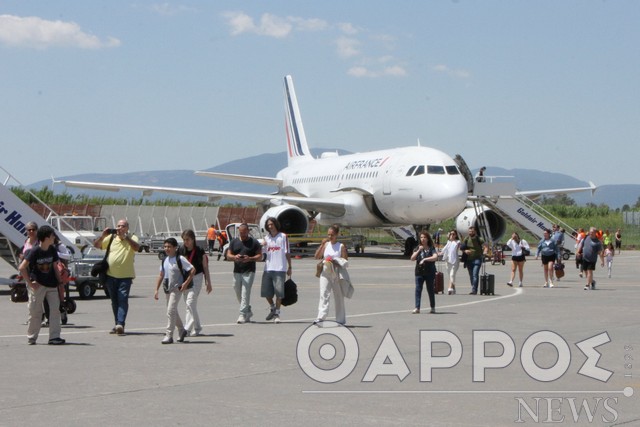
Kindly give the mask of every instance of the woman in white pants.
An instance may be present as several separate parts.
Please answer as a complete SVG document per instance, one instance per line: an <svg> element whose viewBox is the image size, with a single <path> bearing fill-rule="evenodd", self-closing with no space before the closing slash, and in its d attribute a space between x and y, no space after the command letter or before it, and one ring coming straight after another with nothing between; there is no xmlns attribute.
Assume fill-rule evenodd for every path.
<svg viewBox="0 0 640 427"><path fill-rule="evenodd" d="M456 294L455 283L457 270L458 270L460 262L458 253L460 242L458 234L456 230L451 230L448 235L448 240L442 251L442 259L445 261L449 279L448 295Z"/></svg>
<svg viewBox="0 0 640 427"><path fill-rule="evenodd" d="M340 258L347 260L348 256L346 247L341 243L337 241L339 230L339 226L334 224L328 228L328 237L323 240L320 246L316 251L315 258L319 260L323 260L323 268L319 278L320 292L320 298L318 311L318 315L314 323L315 324L325 320L328 314L330 302L331 291L334 295L336 318L336 322L344 325L346 322L346 314L344 300L344 295L340 283L340 278L336 271L337 268L334 260Z"/></svg>
<svg viewBox="0 0 640 427"><path fill-rule="evenodd" d="M212 293L212 287L208 263L208 258L206 252L200 247L196 245L196 240L194 231L190 229L185 229L182 234L183 244L179 250L179 254L184 256L195 268L195 274L193 278L193 286L182 293L186 304L185 329L192 336L198 336L202 335L202 326L197 309L197 303L199 294L202 288L203 282L206 284L206 290L207 294Z"/></svg>

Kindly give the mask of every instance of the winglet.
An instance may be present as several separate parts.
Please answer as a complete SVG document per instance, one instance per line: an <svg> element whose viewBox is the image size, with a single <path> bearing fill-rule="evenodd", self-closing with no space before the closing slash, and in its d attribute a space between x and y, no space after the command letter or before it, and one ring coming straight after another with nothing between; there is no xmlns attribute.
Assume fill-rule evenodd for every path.
<svg viewBox="0 0 640 427"><path fill-rule="evenodd" d="M299 159L303 158L308 159L312 158L308 147L305 133L291 76L287 75L284 79L285 89L285 117L288 158L288 165L290 166Z"/></svg>

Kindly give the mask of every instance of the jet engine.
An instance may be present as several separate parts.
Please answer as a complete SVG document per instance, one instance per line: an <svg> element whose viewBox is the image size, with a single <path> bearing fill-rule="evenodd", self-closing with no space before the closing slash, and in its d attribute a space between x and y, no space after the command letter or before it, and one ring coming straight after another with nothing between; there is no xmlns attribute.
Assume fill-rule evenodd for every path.
<svg viewBox="0 0 640 427"><path fill-rule="evenodd" d="M281 227L281 231L287 234L304 234L307 232L309 224L308 215L306 211L294 205L283 205L270 208L261 217L259 226L261 231L265 234L267 231L265 225L268 218L273 217L277 219Z"/></svg>
<svg viewBox="0 0 640 427"><path fill-rule="evenodd" d="M506 231L506 221L496 212L483 206L479 211L484 215L486 224L489 228L491 236L494 241L498 241L502 238ZM477 230L481 230L478 223L478 216L475 209L472 207L468 207L460 213L456 219L456 229L460 237L468 235L468 227L475 226Z"/></svg>

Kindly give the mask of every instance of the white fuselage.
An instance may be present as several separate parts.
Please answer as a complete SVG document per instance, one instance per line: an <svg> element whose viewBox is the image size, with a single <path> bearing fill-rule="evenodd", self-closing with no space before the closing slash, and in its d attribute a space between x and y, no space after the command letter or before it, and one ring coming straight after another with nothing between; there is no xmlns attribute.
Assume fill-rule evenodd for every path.
<svg viewBox="0 0 640 427"><path fill-rule="evenodd" d="M296 159L295 163L279 172L278 176L283 182L282 188L313 198L343 200L347 211L341 216L322 214L317 217L320 223L339 222L345 226L368 227L403 224L429 224L451 218L463 210L467 199L467 184L452 158L439 150L415 146L339 156L326 154L320 159Z"/></svg>

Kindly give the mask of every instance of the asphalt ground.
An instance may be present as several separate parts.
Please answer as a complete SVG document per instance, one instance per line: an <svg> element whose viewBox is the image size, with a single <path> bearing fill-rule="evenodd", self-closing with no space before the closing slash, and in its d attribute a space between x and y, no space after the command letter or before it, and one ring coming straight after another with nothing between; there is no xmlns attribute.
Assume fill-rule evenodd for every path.
<svg viewBox="0 0 640 427"><path fill-rule="evenodd" d="M26 334L27 304L11 303L7 291L0 291L0 344L2 359L0 390L0 426L65 426L116 425L120 426L227 425L283 426L376 425L482 426L554 424L567 425L640 425L640 318L640 288L637 281L639 253L629 252L616 256L611 280L599 265L596 272L597 290L586 292L571 259L567 264L567 275L553 288L542 288L542 267L532 258L526 263L523 289L506 287L510 265L487 265L487 271L496 275L495 296L470 295L467 270L458 271L458 295L437 295L437 314L428 314L426 291L423 296L423 314L412 314L414 289L413 264L392 251L367 247L367 254L350 258L350 272L356 293L346 302L348 329L327 323L321 328L311 325L318 307L318 286L313 258L293 260L293 278L298 284L299 302L282 310L280 325L264 321L269 307L259 296L259 272L251 295L255 322L237 325L238 307L232 288L231 263L212 260L213 294L200 296L199 309L205 336L187 338L184 344L161 345L166 321L165 302L152 299L159 262L154 254L138 254L126 336L109 335L114 323L109 302L100 290L92 300L77 300L77 310L61 330L66 346L47 346L47 329L43 328L37 346L27 346ZM600 344L589 358L577 343L596 343ZM7 264L0 265L0 278L13 273ZM185 304L178 306L184 317Z"/></svg>

